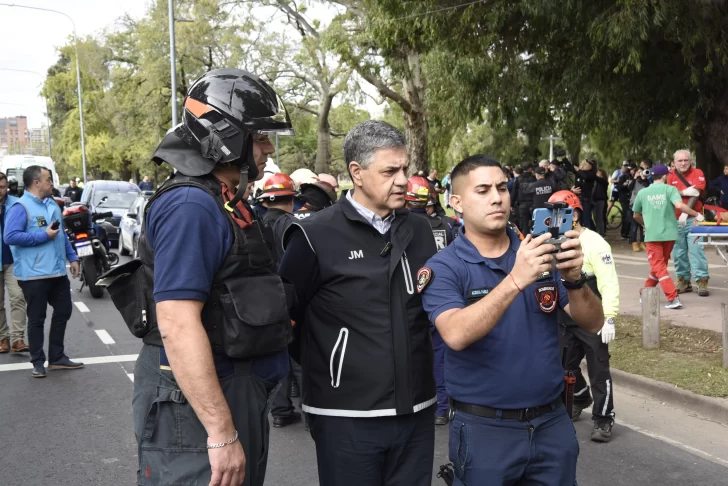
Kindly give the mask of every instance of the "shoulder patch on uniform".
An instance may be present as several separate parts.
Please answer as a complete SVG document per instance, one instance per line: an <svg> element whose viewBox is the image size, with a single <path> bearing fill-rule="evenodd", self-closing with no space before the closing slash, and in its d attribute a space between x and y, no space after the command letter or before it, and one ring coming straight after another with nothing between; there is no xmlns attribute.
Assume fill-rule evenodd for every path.
<svg viewBox="0 0 728 486"><path fill-rule="evenodd" d="M609 265L613 264L613 260L611 252L601 252L600 255L601 260L605 265Z"/></svg>
<svg viewBox="0 0 728 486"><path fill-rule="evenodd" d="M422 267L417 274L417 292L422 293L427 286L428 286L432 279L433 275L433 271L428 267Z"/></svg>

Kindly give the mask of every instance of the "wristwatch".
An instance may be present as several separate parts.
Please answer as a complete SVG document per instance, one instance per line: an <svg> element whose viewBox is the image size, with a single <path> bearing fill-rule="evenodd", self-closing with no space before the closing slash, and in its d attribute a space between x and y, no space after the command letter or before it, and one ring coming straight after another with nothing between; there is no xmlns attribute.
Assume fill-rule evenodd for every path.
<svg viewBox="0 0 728 486"><path fill-rule="evenodd" d="M570 282L565 280L561 278L562 283L567 290L577 290L582 288L587 281L587 277L586 273L582 271L580 274L580 278L575 282Z"/></svg>
<svg viewBox="0 0 728 486"><path fill-rule="evenodd" d="M611 325L615 325L616 321L614 317L609 317L607 319L606 317L605 323Z"/></svg>

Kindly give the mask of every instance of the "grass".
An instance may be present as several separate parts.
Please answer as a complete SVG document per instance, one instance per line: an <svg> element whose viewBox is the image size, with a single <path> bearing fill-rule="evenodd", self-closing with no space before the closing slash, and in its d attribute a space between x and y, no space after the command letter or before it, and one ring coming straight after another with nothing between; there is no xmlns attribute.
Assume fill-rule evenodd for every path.
<svg viewBox="0 0 728 486"><path fill-rule="evenodd" d="M712 331L687 327L675 326L663 321L661 327L661 348L654 350L642 349L642 318L634 316L619 316L617 324L617 339L610 344L611 366L620 370L669 383L698 394L715 397L728 397L728 369L722 368L722 339L720 333Z"/></svg>

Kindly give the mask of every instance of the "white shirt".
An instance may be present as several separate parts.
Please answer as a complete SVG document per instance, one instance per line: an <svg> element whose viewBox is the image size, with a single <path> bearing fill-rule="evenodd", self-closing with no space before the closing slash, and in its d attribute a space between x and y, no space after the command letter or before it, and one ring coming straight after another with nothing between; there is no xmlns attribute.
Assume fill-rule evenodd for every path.
<svg viewBox="0 0 728 486"><path fill-rule="evenodd" d="M346 195L347 199L362 217L374 227L381 234L387 233L390 229L395 216L394 212L385 218L382 218L353 199L352 194L353 190L349 190Z"/></svg>

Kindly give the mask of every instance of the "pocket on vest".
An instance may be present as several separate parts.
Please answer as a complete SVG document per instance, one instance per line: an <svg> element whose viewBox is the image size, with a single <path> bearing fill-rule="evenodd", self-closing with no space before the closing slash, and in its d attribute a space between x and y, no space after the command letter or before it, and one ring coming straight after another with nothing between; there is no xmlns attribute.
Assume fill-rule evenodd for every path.
<svg viewBox="0 0 728 486"><path fill-rule="evenodd" d="M151 298L151 289L147 289L147 280L144 274L144 268L140 259L136 259L114 268L102 275L97 281L98 285L106 288L115 306L132 334L137 338L141 338L148 334L150 329L149 323L156 322L156 310L155 305Z"/></svg>
<svg viewBox="0 0 728 486"><path fill-rule="evenodd" d="M290 300L280 277L276 275L245 276L224 282L219 297L222 309L221 321L214 323L222 349L227 356L238 359L246 359L267 354L284 349L293 339L292 325L289 313Z"/></svg>

